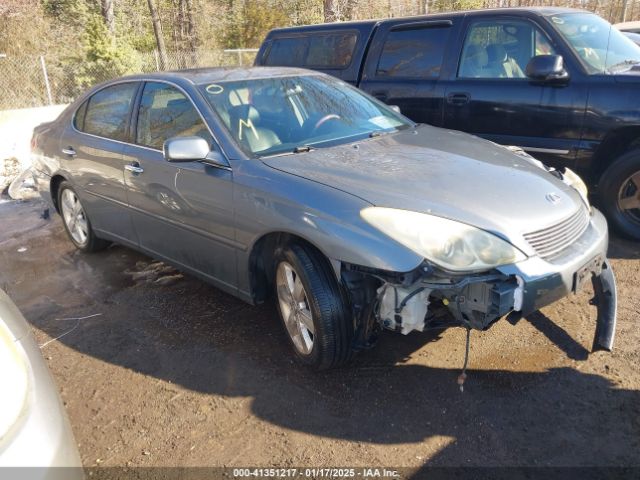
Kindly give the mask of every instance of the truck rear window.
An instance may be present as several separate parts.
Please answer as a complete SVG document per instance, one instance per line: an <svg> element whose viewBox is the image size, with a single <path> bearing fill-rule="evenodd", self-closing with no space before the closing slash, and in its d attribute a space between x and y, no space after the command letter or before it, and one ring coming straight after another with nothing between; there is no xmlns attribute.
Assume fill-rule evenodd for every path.
<svg viewBox="0 0 640 480"><path fill-rule="evenodd" d="M278 38L273 39L263 65L274 66L293 66L332 69L346 68L350 64L357 41L357 33L337 33L333 34L319 34L301 37Z"/></svg>
<svg viewBox="0 0 640 480"><path fill-rule="evenodd" d="M377 67L376 76L383 77L403 77L434 78L439 77L445 48L449 34L451 29L446 27L442 28L423 28L391 30L386 39Z"/></svg>

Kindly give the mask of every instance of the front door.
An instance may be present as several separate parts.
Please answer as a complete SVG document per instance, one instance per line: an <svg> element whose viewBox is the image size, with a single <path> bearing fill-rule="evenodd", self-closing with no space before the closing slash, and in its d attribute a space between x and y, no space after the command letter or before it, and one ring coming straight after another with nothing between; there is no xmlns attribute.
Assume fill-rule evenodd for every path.
<svg viewBox="0 0 640 480"><path fill-rule="evenodd" d="M534 55L556 54L557 50L549 36L530 19L505 16L496 16L468 21L457 70L446 85L444 127L465 131L502 144L520 146L537 158L551 164L573 166L580 137L587 94L583 84L572 79L565 85L542 85L531 82L525 75L526 65ZM571 75L571 67L565 60L565 66Z"/></svg>
<svg viewBox="0 0 640 480"><path fill-rule="evenodd" d="M236 283L236 253L234 239L232 192L233 177L230 169L217 167L198 162L172 163L165 161L162 150L164 142L170 138L186 136L199 136L206 139L213 148L217 148L207 127L189 98L180 90L170 84L148 81L144 86L138 110L134 145L127 146L124 151L126 184L129 204L141 248L197 273L227 290L234 291Z"/></svg>

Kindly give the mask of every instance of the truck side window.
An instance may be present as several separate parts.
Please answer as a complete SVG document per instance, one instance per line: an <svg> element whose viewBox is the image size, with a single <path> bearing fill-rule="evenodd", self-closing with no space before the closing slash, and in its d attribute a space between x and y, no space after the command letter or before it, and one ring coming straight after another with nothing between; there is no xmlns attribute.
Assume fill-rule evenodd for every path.
<svg viewBox="0 0 640 480"><path fill-rule="evenodd" d="M376 77L439 78L445 48L451 29L447 27L428 27L422 28L391 30L386 38L376 71Z"/></svg>
<svg viewBox="0 0 640 480"><path fill-rule="evenodd" d="M517 20L507 19L503 20L480 21L472 23L468 31L463 48L457 77L464 78L525 78L524 72L529 61L534 55L546 55L555 53L550 41L539 29L529 22Z"/></svg>
<svg viewBox="0 0 640 480"><path fill-rule="evenodd" d="M307 51L309 40L305 37L293 37L289 38L277 38L273 40L266 57L264 64L270 66L300 66L304 64L305 56Z"/></svg>
<svg viewBox="0 0 640 480"><path fill-rule="evenodd" d="M305 65L310 67L327 68L344 68L350 65L357 40L357 35L354 33L342 33L338 34L316 35L310 37L310 43Z"/></svg>

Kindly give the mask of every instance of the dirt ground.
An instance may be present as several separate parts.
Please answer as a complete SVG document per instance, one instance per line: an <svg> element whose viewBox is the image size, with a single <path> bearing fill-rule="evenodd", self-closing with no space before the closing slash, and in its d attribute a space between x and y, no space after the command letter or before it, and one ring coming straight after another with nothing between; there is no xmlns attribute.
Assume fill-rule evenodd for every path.
<svg viewBox="0 0 640 480"><path fill-rule="evenodd" d="M96 255L80 254L66 238L58 215L42 220L43 203L33 202L0 204L0 283L30 321L64 399L85 466L464 466L640 466L640 244L611 239L610 253L619 288L619 321L614 352L589 354L595 326L595 308L588 305L590 291L563 300L513 326L502 320L486 333L473 332L469 377L463 394L455 382L463 362L464 330L404 335L386 332L376 348L360 355L348 367L317 375L293 363L284 334L272 306L251 307L190 276L184 276L131 250L116 245Z"/></svg>

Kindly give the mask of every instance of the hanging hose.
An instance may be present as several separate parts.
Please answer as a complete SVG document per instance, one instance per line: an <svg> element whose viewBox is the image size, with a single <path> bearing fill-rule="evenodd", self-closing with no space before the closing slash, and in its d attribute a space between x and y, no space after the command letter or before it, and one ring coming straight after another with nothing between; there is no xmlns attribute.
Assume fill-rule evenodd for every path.
<svg viewBox="0 0 640 480"><path fill-rule="evenodd" d="M471 329L467 327L466 342L465 357L462 372L458 377L457 382L462 393L464 390L464 384L467 377L466 372L469 357L470 345L470 339Z"/></svg>

